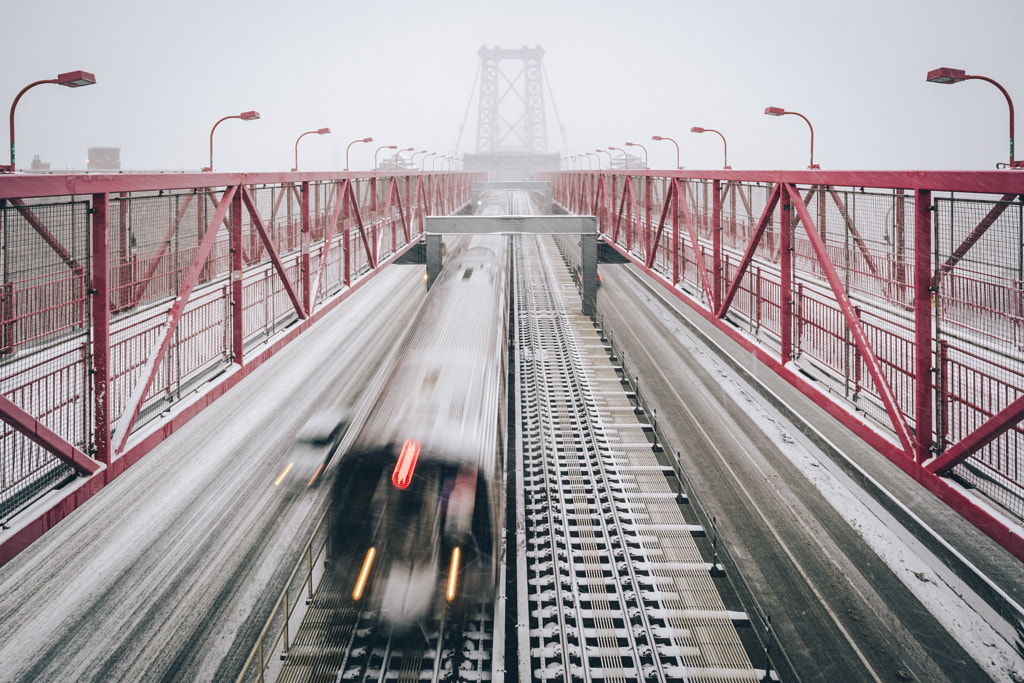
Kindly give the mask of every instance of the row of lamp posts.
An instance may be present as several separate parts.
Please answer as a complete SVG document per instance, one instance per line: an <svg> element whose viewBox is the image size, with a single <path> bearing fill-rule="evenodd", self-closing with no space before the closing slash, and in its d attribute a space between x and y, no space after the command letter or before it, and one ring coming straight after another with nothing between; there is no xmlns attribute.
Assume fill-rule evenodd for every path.
<svg viewBox="0 0 1024 683"><path fill-rule="evenodd" d="M56 78L36 81L24 87L14 98L10 111L10 164L0 164L0 173L16 171L15 140L15 110L22 96L30 89L43 84L56 84L73 88L95 84L97 79L93 74L79 70L58 75ZM209 141L209 166L203 167L202 171L213 171L214 163L214 132L222 122L232 119L249 121L261 119L259 111L253 110L223 117L216 122L211 129ZM443 161L452 169L457 168L461 159L452 155L441 155L423 150L414 154L412 158L421 153L426 153L420 170L425 170L426 158L437 155L432 164L432 170L436 170L436 161ZM325 127L301 133L295 143L295 166L290 170L297 171L299 166L298 159L298 151L299 141L304 137L312 134L323 135L331 133L330 128ZM345 171L349 171L349 151L355 143L368 143L373 141L372 136L351 141L346 148ZM385 145L377 148L374 157L374 169L378 166L378 153L383 149L397 149L397 145ZM401 152L413 151L414 147L409 147L396 152L396 159Z"/></svg>
<svg viewBox="0 0 1024 683"><path fill-rule="evenodd" d="M1002 85L996 81L985 76L966 74L964 70L943 67L929 72L926 78L928 82L943 84L952 84L974 79L988 82L998 88L1005 98L1009 108L1009 162L1007 168L1024 168L1024 161L1016 161L1014 157L1014 109L1011 97ZM771 106L764 110L765 115L780 117L786 115L798 116L807 123L810 133L810 148L809 169L819 169L820 165L814 163L814 129L809 119L801 113ZM715 129L698 127L691 127L691 133L716 133L722 139L724 148L724 169L729 169L727 151L727 142L724 134ZM598 170L602 169L600 156L590 152L580 155L571 155L565 158L573 161L587 157L588 167L592 168L589 157L594 156L598 159ZM681 169L678 143L670 137L653 135L651 140L672 142L676 148L677 169ZM625 168L628 169L628 155L620 148L610 146L608 149L622 152ZM641 145L631 142L625 142L626 146L638 146L644 150L644 166L647 167L647 149ZM613 158L606 150L597 149L596 152L609 154L609 169ZM1002 162L998 166L1003 167Z"/></svg>

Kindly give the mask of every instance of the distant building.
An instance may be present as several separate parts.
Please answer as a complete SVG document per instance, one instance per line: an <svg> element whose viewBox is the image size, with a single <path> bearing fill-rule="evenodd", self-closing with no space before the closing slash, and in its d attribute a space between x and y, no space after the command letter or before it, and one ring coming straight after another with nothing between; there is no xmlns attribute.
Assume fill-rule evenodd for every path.
<svg viewBox="0 0 1024 683"><path fill-rule="evenodd" d="M120 155L120 147L93 147L88 150L87 170L118 171L121 169Z"/></svg>
<svg viewBox="0 0 1024 683"><path fill-rule="evenodd" d="M49 171L51 166L50 162L42 162L38 154L34 156L30 166L30 171Z"/></svg>

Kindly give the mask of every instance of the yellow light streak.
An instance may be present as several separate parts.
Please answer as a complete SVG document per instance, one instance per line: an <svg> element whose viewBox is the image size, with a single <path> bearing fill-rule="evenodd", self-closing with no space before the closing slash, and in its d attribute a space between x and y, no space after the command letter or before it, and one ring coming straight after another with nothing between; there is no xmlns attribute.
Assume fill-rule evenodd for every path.
<svg viewBox="0 0 1024 683"><path fill-rule="evenodd" d="M460 549L456 546L452 552L452 556L446 594L447 599L450 603L455 599L456 587L460 554Z"/></svg>
<svg viewBox="0 0 1024 683"><path fill-rule="evenodd" d="M278 486L288 473L291 469L295 463L289 463L287 467L283 471L274 482L274 486Z"/></svg>
<svg viewBox="0 0 1024 683"><path fill-rule="evenodd" d="M358 578L355 589L353 592L353 600L357 601L361 599L368 577L375 555L375 547L370 547L368 551Z"/></svg>
<svg viewBox="0 0 1024 683"><path fill-rule="evenodd" d="M324 467L324 463L321 463L312 477L307 484L307 488L308 487L312 486L317 479Z"/></svg>

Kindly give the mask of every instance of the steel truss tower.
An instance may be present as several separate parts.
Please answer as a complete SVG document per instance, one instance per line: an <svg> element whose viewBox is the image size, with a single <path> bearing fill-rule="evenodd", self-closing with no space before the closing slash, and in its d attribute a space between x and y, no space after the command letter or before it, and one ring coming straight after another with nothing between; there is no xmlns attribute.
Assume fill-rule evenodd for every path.
<svg viewBox="0 0 1024 683"><path fill-rule="evenodd" d="M547 133L541 61L545 52L541 47L510 49L483 46L478 52L481 62L479 110L476 149L477 154L495 155L512 154L545 154L547 150ZM502 69L504 62L514 62L521 65L518 72Z"/></svg>

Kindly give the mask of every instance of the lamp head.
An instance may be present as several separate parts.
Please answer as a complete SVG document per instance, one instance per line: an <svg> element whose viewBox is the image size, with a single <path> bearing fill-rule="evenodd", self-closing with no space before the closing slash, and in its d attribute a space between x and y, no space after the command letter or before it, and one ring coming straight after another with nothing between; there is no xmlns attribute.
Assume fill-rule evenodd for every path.
<svg viewBox="0 0 1024 683"><path fill-rule="evenodd" d="M240 118L245 121L260 119L260 115L258 111L248 111L240 114Z"/></svg>
<svg viewBox="0 0 1024 683"><path fill-rule="evenodd" d="M58 75L57 80L57 84L69 87L80 87L95 84L97 80L93 74L79 70Z"/></svg>
<svg viewBox="0 0 1024 683"><path fill-rule="evenodd" d="M928 82L944 84L948 84L957 83L968 79L964 70L943 67L929 71L926 78Z"/></svg>
<svg viewBox="0 0 1024 683"><path fill-rule="evenodd" d="M651 139L656 141L660 141L664 139L662 136L652 135L652 137Z"/></svg>
<svg viewBox="0 0 1024 683"><path fill-rule="evenodd" d="M366 143L374 141L372 137L367 137L363 139L362 142Z"/></svg>
<svg viewBox="0 0 1024 683"><path fill-rule="evenodd" d="M701 127L692 127L691 130L692 133L701 133L705 132L705 129Z"/></svg>
<svg viewBox="0 0 1024 683"><path fill-rule="evenodd" d="M321 128L317 130L316 131L317 134L322 135L331 133L331 132L330 128Z"/></svg>
<svg viewBox="0 0 1024 683"><path fill-rule="evenodd" d="M775 107L767 107L764 111L764 115L778 116L783 116L786 112L783 108Z"/></svg>

